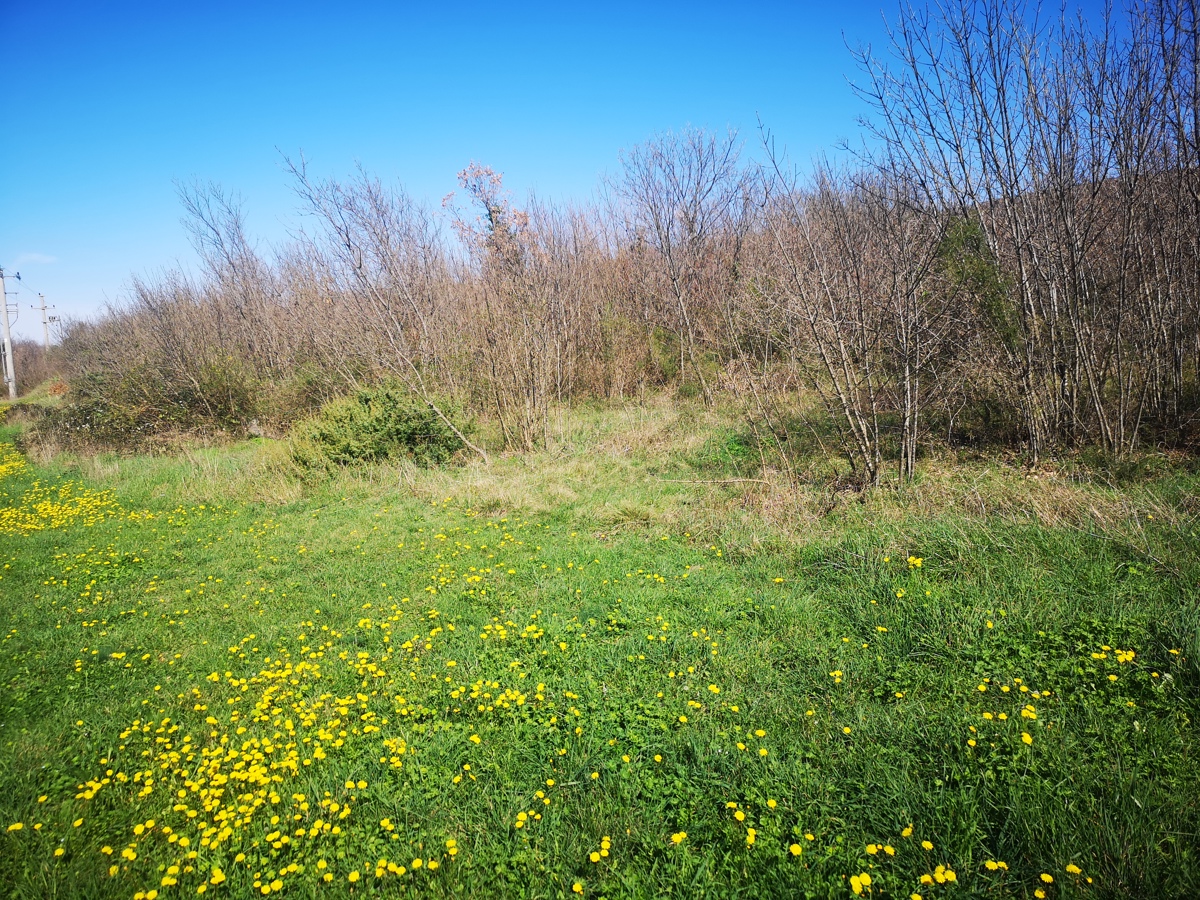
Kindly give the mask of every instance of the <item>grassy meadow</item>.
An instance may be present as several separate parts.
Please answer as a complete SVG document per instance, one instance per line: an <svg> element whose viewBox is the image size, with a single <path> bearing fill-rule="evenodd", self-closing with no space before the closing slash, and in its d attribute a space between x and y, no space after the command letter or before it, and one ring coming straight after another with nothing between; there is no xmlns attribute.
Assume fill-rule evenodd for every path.
<svg viewBox="0 0 1200 900"><path fill-rule="evenodd" d="M15 426L0 434L0 895L27 898L452 896L507 897L1200 897L1200 538L1200 474L1156 457L1117 466L1072 462L1033 470L988 459L929 459L916 483L860 495L830 489L819 468L790 483L762 466L728 419L700 408L655 404L570 413L550 450L434 469L379 465L308 483L291 471L281 444L260 440L160 457L26 458L14 448Z"/></svg>

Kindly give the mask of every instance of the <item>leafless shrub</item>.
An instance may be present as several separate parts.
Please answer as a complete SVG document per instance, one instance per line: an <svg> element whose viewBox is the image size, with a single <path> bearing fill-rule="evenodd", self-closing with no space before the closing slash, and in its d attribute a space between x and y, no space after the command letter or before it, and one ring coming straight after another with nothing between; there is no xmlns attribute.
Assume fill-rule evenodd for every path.
<svg viewBox="0 0 1200 900"><path fill-rule="evenodd" d="M752 220L750 214L752 179L739 161L740 149L735 132L723 137L693 127L678 133L666 133L622 155L623 177L615 186L625 202L627 240L634 248L647 247L651 252L636 255L653 289L647 293L646 319L676 336L680 355L679 372L691 372L707 401L713 400L712 386L701 356L724 349L723 331L728 303L736 290L744 241Z"/></svg>
<svg viewBox="0 0 1200 900"><path fill-rule="evenodd" d="M860 92L876 110L870 126L883 146L882 159L904 172L930 205L952 210L981 227L990 253L1000 262L1009 286L995 336L1005 355L1011 387L1019 400L1027 444L1034 458L1052 446L1093 441L1110 451L1127 452L1143 437L1147 416L1158 410L1172 416L1195 384L1197 233L1197 52L1195 3L1158 2L1131 10L1126 38L1106 16L1095 29L1081 20L1047 19L1037 5L1017 0L960 0L934 12L903 10L892 32L892 62L864 52L860 60L869 80Z"/></svg>

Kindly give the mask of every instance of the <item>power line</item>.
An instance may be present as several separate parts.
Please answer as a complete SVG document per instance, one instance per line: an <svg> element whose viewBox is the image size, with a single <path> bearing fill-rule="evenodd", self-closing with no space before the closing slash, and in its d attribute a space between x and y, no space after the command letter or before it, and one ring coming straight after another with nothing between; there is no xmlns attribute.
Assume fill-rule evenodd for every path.
<svg viewBox="0 0 1200 900"><path fill-rule="evenodd" d="M10 293L29 293L34 296L37 296L38 292L25 284L24 275L14 288L16 289L8 292Z"/></svg>
<svg viewBox="0 0 1200 900"><path fill-rule="evenodd" d="M48 310L56 309L55 305L46 303L44 293L35 290L25 283L26 279L17 272L14 277L17 279L14 290L8 291L9 294L29 294L31 299L36 299L38 303L32 304L30 308L41 312L44 348L48 350L50 346L50 325L58 323L60 319L58 315L51 316L47 315ZM20 302L13 304L10 326L15 325L19 317Z"/></svg>

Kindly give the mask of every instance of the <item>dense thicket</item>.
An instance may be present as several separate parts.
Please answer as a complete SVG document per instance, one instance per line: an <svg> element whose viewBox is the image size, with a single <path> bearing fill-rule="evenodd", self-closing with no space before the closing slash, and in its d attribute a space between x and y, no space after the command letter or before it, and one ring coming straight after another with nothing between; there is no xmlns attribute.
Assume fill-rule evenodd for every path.
<svg viewBox="0 0 1200 900"><path fill-rule="evenodd" d="M862 53L860 93L868 103L867 140L850 165L823 165L799 179L766 141L761 165L742 160L736 138L691 130L660 136L626 153L602 203L579 208L514 202L495 172L474 163L459 175L463 201L436 213L363 172L347 182L313 178L302 161L288 164L308 223L296 242L263 254L246 235L240 205L212 186L187 189L182 196L204 273L135 280L128 300L95 323L75 326L62 342L76 408L117 419L126 438L140 430L244 427L253 420L284 427L349 389L384 380L402 385L470 450L485 455L444 411L459 405L494 423L507 448L530 449L548 439L548 411L557 402L635 396L650 386L671 385L711 402L723 391L739 398L760 434L785 453L797 389L807 387L821 396L857 479L874 484L892 459L906 477L928 439L987 441L1021 448L1032 456L1084 444L1124 453L1142 444L1195 445L1200 428L1200 33L1194 1L1155 2L1103 23L1048 19L1024 2L964 0L926 12L902 11L888 57Z"/></svg>
<svg viewBox="0 0 1200 900"><path fill-rule="evenodd" d="M30 340L13 340L14 367L17 377L18 394L23 396L45 382L55 377L57 373L54 357L41 343Z"/></svg>

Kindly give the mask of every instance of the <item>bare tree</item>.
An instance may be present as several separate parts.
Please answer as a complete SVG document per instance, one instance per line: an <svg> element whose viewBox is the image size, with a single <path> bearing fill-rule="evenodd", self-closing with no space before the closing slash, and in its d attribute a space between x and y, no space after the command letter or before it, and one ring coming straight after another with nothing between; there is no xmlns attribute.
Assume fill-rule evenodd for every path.
<svg viewBox="0 0 1200 900"><path fill-rule="evenodd" d="M900 473L909 478L914 470L926 376L941 351L945 313L950 304L930 284L941 233L941 221L918 206L900 182L869 174L839 175L826 166L819 167L810 186L802 190L776 161L771 172L771 202L765 219L774 249L758 279L784 319L798 325L780 333L790 335L790 352L843 431L843 450L864 485L878 484L883 470L884 417L896 414L900 421Z"/></svg>
<svg viewBox="0 0 1200 900"><path fill-rule="evenodd" d="M433 218L399 189L389 189L360 170L358 179L346 186L333 180L319 181L310 177L304 161L284 160L295 181L295 190L311 214L317 216L327 230L324 247L333 266L331 273L339 288L353 300L360 322L376 324L389 352L379 354L374 362L406 383L464 444L487 461L487 451L469 440L447 414L431 390L427 372L436 370L440 362L429 339L429 321L436 312L439 287L446 279L444 255Z"/></svg>
<svg viewBox="0 0 1200 900"><path fill-rule="evenodd" d="M1121 39L1107 15L1096 30L1083 20L1047 19L1036 4L1013 0L959 0L935 12L903 10L892 32L892 61L865 53L859 57L868 82L860 90L876 111L869 123L888 165L904 170L929 202L980 224L991 254L1009 275L1012 335L998 334L1020 402L1030 451L1035 459L1053 445L1093 439L1119 453L1136 445L1147 408L1162 407L1165 385L1183 380L1178 340L1168 322L1195 321L1178 276L1195 268L1194 251L1175 243L1169 249L1148 232L1155 188L1164 178L1187 181L1191 167L1181 160L1195 127L1195 3L1161 3L1131 12L1129 35ZM1185 222L1193 216L1173 202Z"/></svg>
<svg viewBox="0 0 1200 900"><path fill-rule="evenodd" d="M663 302L651 312L659 324L678 335L681 372L690 369L710 403L713 390L699 358L703 348L715 346L723 319L721 313L739 276L738 261L749 220L750 176L739 164L740 149L735 132L722 137L691 127L679 133L666 133L622 155L623 178L615 187L627 203L630 240L645 243L655 252Z"/></svg>

